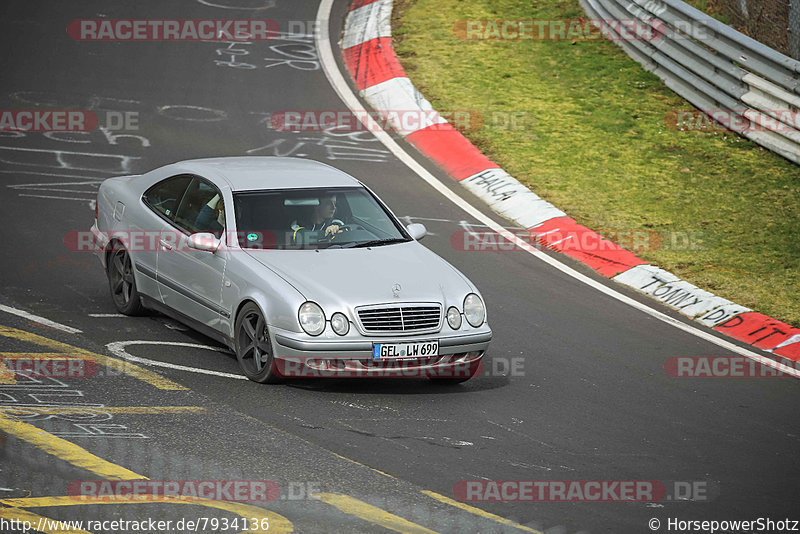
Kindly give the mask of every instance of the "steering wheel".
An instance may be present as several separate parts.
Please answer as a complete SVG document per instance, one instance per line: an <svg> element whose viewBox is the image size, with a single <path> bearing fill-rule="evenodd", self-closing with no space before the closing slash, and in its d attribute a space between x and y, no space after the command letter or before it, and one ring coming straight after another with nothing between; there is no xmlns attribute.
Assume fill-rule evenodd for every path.
<svg viewBox="0 0 800 534"><path fill-rule="evenodd" d="M352 229L350 225L339 225L339 232L331 234L324 235L324 229L320 232L321 234L318 241L321 242L328 242L333 241L335 237L341 233L348 232Z"/></svg>

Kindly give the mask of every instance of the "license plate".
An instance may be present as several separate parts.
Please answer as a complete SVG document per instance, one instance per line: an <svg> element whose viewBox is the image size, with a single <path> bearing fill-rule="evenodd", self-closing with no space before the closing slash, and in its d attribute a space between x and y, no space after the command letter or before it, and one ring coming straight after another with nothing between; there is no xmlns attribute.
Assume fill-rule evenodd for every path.
<svg viewBox="0 0 800 534"><path fill-rule="evenodd" d="M434 356L438 355L439 344L438 341L429 341L427 342L405 343L383 344L374 344L373 349L373 359L379 359L406 358L414 358Z"/></svg>

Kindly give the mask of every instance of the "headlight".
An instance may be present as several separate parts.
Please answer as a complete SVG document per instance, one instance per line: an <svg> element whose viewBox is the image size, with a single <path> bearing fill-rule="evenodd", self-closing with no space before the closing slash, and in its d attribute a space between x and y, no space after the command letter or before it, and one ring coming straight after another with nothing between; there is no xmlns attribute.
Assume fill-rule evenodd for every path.
<svg viewBox="0 0 800 534"><path fill-rule="evenodd" d="M451 328L457 330L461 327L462 321L461 315L457 308L453 307L450 307L447 312L447 321Z"/></svg>
<svg viewBox="0 0 800 534"><path fill-rule="evenodd" d="M324 331L325 325L325 316L323 311L320 306L313 302L305 302L300 308L298 314L299 321L302 328L306 333L312 336L320 335Z"/></svg>
<svg viewBox="0 0 800 534"><path fill-rule="evenodd" d="M485 317L485 308L479 296L471 292L464 300L464 314L468 323L474 327L478 327L483 324Z"/></svg>
<svg viewBox="0 0 800 534"><path fill-rule="evenodd" d="M347 318L344 314L338 312L334 313L330 320L333 331L338 335L343 336L347 334L349 330L349 322Z"/></svg>

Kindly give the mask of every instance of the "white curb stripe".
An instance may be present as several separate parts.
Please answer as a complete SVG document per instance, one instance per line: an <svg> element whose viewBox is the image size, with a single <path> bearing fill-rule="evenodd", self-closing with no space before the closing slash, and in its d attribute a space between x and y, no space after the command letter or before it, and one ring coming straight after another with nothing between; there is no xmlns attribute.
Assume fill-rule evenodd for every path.
<svg viewBox="0 0 800 534"><path fill-rule="evenodd" d="M354 10L348 14L341 46L343 50L363 43L376 38L391 36L391 22L392 0L379 0Z"/></svg>
<svg viewBox="0 0 800 534"><path fill-rule="evenodd" d="M699 320L711 328L729 319L734 315L752 310L743 306L737 305L726 299L719 297L688 282L665 270L652 265L638 265L612 278L614 280L655 298L691 318L703 315ZM720 313L711 313L716 309L724 307L725 311Z"/></svg>
<svg viewBox="0 0 800 534"><path fill-rule="evenodd" d="M480 172L460 181L461 185L483 200L496 212L516 222L528 230L552 218L566 216L566 214L531 191L516 179L500 168L491 168Z"/></svg>
<svg viewBox="0 0 800 534"><path fill-rule="evenodd" d="M415 111L424 112L427 117L429 124L439 124L447 122L433 107L430 103L413 85L407 77L396 77L363 89L360 93L370 104L376 110L402 113ZM396 129L398 133L404 136L424 128L427 124L409 127L403 124L398 124L396 120L391 120L392 127ZM411 113L412 118L420 117L423 113Z"/></svg>

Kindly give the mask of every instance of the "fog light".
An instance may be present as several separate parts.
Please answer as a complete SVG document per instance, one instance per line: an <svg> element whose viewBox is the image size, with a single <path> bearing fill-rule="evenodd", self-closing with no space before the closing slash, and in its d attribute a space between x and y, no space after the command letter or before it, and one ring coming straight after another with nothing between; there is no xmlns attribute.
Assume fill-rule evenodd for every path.
<svg viewBox="0 0 800 534"><path fill-rule="evenodd" d="M337 312L330 318L331 326L334 332L339 335L342 336L346 335L349 331L350 324L347 318L344 314Z"/></svg>
<svg viewBox="0 0 800 534"><path fill-rule="evenodd" d="M451 328L457 330L461 327L462 321L461 315L457 308L453 307L450 307L447 312L447 321Z"/></svg>

